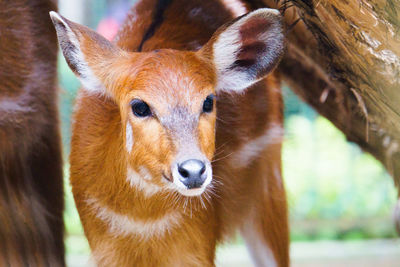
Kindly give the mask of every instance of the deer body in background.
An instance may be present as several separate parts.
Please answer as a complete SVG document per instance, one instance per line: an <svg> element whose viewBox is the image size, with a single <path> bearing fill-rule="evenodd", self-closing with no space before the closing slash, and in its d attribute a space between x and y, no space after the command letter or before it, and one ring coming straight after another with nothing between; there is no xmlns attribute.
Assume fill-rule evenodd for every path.
<svg viewBox="0 0 400 267"><path fill-rule="evenodd" d="M34 266L65 266L64 257L63 190L62 154L58 122L56 72L58 47L55 32L47 12L57 8L54 0L15 0L11 1L0 1L0 266Z"/></svg>
<svg viewBox="0 0 400 267"><path fill-rule="evenodd" d="M231 1L191 0L158 1L144 0L138 2L130 13L115 42L111 43L90 29L70 21L55 13L51 14L66 61L83 84L76 102L70 160L70 176L75 201L95 260L99 266L214 266L215 249L218 242L222 242L239 230L245 239L256 266L288 266L288 226L285 193L281 176L282 106L279 78L273 71L283 53L284 41L279 11L270 9L260 9L233 20L241 9L243 14L247 11L242 4Z"/></svg>

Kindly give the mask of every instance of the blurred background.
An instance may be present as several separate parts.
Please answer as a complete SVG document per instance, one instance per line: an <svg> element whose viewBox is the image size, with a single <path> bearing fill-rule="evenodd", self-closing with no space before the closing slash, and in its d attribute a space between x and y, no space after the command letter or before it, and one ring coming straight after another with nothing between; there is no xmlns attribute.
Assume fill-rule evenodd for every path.
<svg viewBox="0 0 400 267"><path fill-rule="evenodd" d="M400 244L396 237L392 216L396 195L393 181L378 161L368 154L363 153L355 144L347 142L345 136L328 121L319 115L284 86L283 91L285 106L285 139L283 147L283 172L287 191L290 215L293 266L377 266L400 266ZM67 233L67 254L69 266L86 266L90 252L74 204L68 178L68 160L70 136L70 119L72 107L79 83L60 54L58 65L59 71L61 119L65 162L66 212L65 217ZM112 40L134 0L59 0L59 11L65 17L95 29L107 38ZM238 237L229 244L222 246L218 251L218 266L250 266L250 261L242 240Z"/></svg>

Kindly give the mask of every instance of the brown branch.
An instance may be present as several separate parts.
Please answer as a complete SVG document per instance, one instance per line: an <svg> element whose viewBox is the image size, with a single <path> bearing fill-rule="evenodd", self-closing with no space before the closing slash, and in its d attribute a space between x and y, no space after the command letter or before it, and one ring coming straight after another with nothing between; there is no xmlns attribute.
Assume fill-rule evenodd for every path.
<svg viewBox="0 0 400 267"><path fill-rule="evenodd" d="M396 186L400 187L400 47L400 2L391 0L351 0L347 1L331 0L314 1L310 0L246 0L253 7L271 7L280 9L288 29L288 46L286 55L283 59L280 68L284 78L298 95L342 130L349 140L354 142L381 161L388 171L393 176Z"/></svg>

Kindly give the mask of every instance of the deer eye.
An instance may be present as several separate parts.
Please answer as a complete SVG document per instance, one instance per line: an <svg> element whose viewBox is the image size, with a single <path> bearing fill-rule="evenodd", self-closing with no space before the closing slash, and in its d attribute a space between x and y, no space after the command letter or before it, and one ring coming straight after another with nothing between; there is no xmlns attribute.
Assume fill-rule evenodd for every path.
<svg viewBox="0 0 400 267"><path fill-rule="evenodd" d="M152 114L152 113L148 104L143 101L138 99L134 99L131 103L132 112L133 112L135 116L140 117L144 117L151 116Z"/></svg>
<svg viewBox="0 0 400 267"><path fill-rule="evenodd" d="M214 103L214 98L216 97L212 94L208 96L207 97L204 101L203 106L203 112L209 113L212 112Z"/></svg>

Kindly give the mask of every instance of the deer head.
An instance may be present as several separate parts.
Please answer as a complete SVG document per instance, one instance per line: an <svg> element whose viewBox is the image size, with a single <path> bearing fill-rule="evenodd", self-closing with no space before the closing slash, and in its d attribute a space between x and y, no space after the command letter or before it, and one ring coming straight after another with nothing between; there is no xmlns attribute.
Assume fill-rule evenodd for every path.
<svg viewBox="0 0 400 267"><path fill-rule="evenodd" d="M243 93L250 86L263 78L277 65L284 49L284 40L279 12L271 9L259 9L236 19L220 27L206 44L198 52L164 49L148 52L133 52L123 51L115 45L88 28L70 21L54 12L50 13L57 32L59 42L64 56L71 69L81 81L84 90L92 94L109 98L119 107L123 132L121 143L124 144L128 168L136 171L141 177L161 190L175 190L186 196L200 195L212 181L212 169L211 162L215 151L216 98L219 92Z"/></svg>

